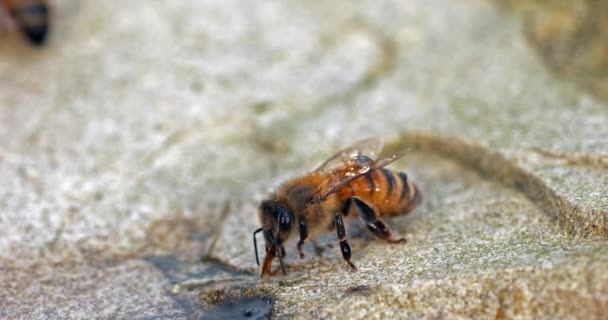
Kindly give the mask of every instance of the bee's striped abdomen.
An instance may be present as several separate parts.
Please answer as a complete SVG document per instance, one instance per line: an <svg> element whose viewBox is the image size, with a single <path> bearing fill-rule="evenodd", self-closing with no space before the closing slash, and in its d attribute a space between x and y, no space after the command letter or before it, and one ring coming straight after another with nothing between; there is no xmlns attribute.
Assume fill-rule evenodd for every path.
<svg viewBox="0 0 608 320"><path fill-rule="evenodd" d="M356 196L376 206L381 216L390 216L404 214L414 209L417 204L421 201L421 197L418 188L413 184L405 173L401 172L397 173L385 168L383 168L369 173L356 180L345 188L344 197Z"/></svg>
<svg viewBox="0 0 608 320"><path fill-rule="evenodd" d="M382 168L381 171L383 174L385 178L387 185L386 197L391 197L393 190L394 188L395 190L396 182L393 173L389 170L385 168Z"/></svg>
<svg viewBox="0 0 608 320"><path fill-rule="evenodd" d="M410 187L410 183L407 176L408 175L403 172L399 172L398 175L401 181L401 191L399 201L404 201L405 199L409 199L410 192L411 188Z"/></svg>
<svg viewBox="0 0 608 320"><path fill-rule="evenodd" d="M407 213L416 207L415 206L421 202L422 198L419 190L416 185L409 180L407 174L401 172L398 174L401 181L402 186L401 195L399 200L400 204Z"/></svg>

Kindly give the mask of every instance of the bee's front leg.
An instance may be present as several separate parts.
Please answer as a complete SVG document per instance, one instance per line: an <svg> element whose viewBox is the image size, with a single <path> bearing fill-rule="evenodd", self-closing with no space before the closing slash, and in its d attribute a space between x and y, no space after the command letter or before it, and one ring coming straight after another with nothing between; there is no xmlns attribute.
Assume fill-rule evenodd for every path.
<svg viewBox="0 0 608 320"><path fill-rule="evenodd" d="M305 220L302 218L300 218L299 225L300 240L297 244L297 248L301 259L304 258L304 254L302 250L302 247L306 240L308 236L308 228L307 228Z"/></svg>
<svg viewBox="0 0 608 320"><path fill-rule="evenodd" d="M357 270L356 266L350 261L351 255L351 250L348 242L346 238L346 232L344 223L341 213L335 217L335 223L337 234L338 239L340 242L340 246L342 255L345 261L349 264L353 271Z"/></svg>

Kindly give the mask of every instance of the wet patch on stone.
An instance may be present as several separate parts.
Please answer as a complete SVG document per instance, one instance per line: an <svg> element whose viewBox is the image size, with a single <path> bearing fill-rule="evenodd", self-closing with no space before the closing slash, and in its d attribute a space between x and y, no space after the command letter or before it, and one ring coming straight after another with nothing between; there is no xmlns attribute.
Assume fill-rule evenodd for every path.
<svg viewBox="0 0 608 320"><path fill-rule="evenodd" d="M243 278L251 275L249 274L235 271L232 269L222 264L205 261L204 263L197 261L185 261L180 259L174 255L165 255L163 256L149 256L144 258L144 260L156 267L165 277L170 283L183 283L189 280L196 279L213 279L219 277L226 278L224 277L230 276Z"/></svg>
<svg viewBox="0 0 608 320"><path fill-rule="evenodd" d="M208 320L215 319L213 320L253 319L270 319L272 314L273 300L269 295L254 295L252 296L231 297L212 307L202 318Z"/></svg>
<svg viewBox="0 0 608 320"><path fill-rule="evenodd" d="M223 286L227 284L242 283L256 279L253 275L247 273L235 271L222 264L208 261L204 262L196 261L186 261L180 259L174 255L166 255L162 256L148 256L143 259L152 265L162 273L168 283L167 291L170 293L177 307L193 318L199 318L206 314L205 309L205 305L213 305L225 300L225 290ZM207 299L203 299L204 304L201 306L201 296L210 297ZM246 302L247 306L252 303ZM237 296L233 294L229 297Z"/></svg>

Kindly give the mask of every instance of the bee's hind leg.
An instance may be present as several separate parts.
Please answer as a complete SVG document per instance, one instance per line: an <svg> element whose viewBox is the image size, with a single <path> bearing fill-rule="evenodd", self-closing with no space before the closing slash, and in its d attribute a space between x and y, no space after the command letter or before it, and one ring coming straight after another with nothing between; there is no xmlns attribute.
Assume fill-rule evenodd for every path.
<svg viewBox="0 0 608 320"><path fill-rule="evenodd" d="M364 221L368 229L378 238L390 243L402 243L406 242L406 238L393 238L390 227L378 218L377 208L371 204L364 201L357 197L351 197L349 203L352 204L349 208L344 209L348 211L354 209L362 220Z"/></svg>

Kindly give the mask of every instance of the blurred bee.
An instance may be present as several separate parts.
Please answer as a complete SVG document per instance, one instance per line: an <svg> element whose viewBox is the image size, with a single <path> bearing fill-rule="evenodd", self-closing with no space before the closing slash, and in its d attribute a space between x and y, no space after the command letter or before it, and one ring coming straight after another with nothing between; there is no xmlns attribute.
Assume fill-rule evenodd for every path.
<svg viewBox="0 0 608 320"><path fill-rule="evenodd" d="M31 43L35 45L41 45L45 42L49 28L49 8L46 0L0 0L0 11L6 11L10 17L12 21L29 41Z"/></svg>
<svg viewBox="0 0 608 320"><path fill-rule="evenodd" d="M260 204L258 214L262 227L254 231L253 236L256 261L259 266L256 234L262 231L265 239L266 255L262 265L261 276L271 273L271 265L274 258L278 257L281 270L286 275L282 259L285 255L284 243L293 235L296 228L299 232L299 241L296 246L303 259L302 245L308 240L315 237L318 233L336 230L343 258L353 270L357 269L351 261L351 250L347 240L344 219L357 216L362 219L371 233L389 243L398 243L405 242L406 238L394 237L389 227L379 218L406 214L414 209L422 200L420 191L403 172L399 173L383 168L405 155L405 150L389 156L374 159L383 146L382 140L373 138L361 141L335 154L312 172L285 182L279 188Z"/></svg>

